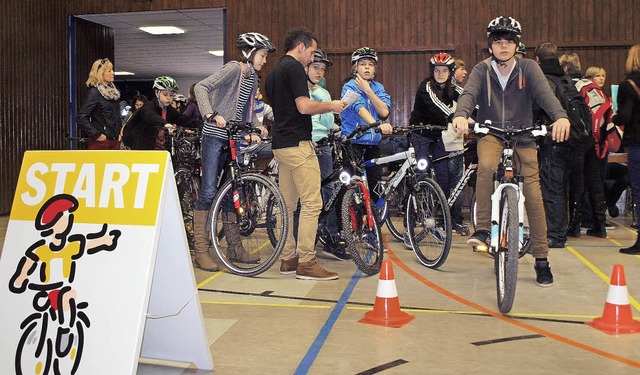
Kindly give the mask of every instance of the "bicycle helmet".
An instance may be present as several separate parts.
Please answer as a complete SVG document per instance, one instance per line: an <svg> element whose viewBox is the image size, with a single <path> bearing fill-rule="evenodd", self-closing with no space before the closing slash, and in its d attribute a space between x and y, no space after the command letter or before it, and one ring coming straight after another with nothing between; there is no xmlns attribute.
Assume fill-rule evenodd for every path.
<svg viewBox="0 0 640 375"><path fill-rule="evenodd" d="M173 99L174 101L182 103L187 103L187 99L184 95L180 94L176 94Z"/></svg>
<svg viewBox="0 0 640 375"><path fill-rule="evenodd" d="M168 90L176 92L179 88L177 81L170 77L166 76L160 76L155 79L154 82L153 88L157 90Z"/></svg>
<svg viewBox="0 0 640 375"><path fill-rule="evenodd" d="M520 53L526 56L526 47L524 43L520 42L517 49L516 53Z"/></svg>
<svg viewBox="0 0 640 375"><path fill-rule="evenodd" d="M440 52L432 56L429 62L432 70L436 66L444 66L448 67L451 71L453 71L455 67L455 61L453 57L449 54L444 52Z"/></svg>
<svg viewBox="0 0 640 375"><path fill-rule="evenodd" d="M251 54L256 50L265 49L269 52L275 52L276 48L272 42L264 35L256 32L248 32L240 35L237 41L237 45L238 49L242 52L243 56L248 60Z"/></svg>
<svg viewBox="0 0 640 375"><path fill-rule="evenodd" d="M77 199L73 196L68 194L59 194L52 197L43 204L36 216L35 225L38 230L45 230L53 227L65 212L73 213L79 206Z"/></svg>
<svg viewBox="0 0 640 375"><path fill-rule="evenodd" d="M487 29L487 37L489 38L491 34L498 33L510 33L515 34L516 38L519 39L522 31L520 23L512 17L507 17L499 16L494 19L488 24Z"/></svg>
<svg viewBox="0 0 640 375"><path fill-rule="evenodd" d="M372 60L376 62L377 64L378 59L376 51L374 49L367 47L362 47L354 51L351 57L351 63L353 64L357 63L360 59L367 58Z"/></svg>
<svg viewBox="0 0 640 375"><path fill-rule="evenodd" d="M316 49L314 53L314 58L313 62L320 62L325 63L327 67L333 66L331 62L328 58L325 52L320 49Z"/></svg>

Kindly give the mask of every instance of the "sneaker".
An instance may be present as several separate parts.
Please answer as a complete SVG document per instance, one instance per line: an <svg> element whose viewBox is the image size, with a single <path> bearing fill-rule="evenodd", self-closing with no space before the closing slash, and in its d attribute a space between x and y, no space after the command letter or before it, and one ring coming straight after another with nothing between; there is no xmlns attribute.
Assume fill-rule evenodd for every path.
<svg viewBox="0 0 640 375"><path fill-rule="evenodd" d="M346 247L339 244L331 243L327 242L324 246L323 254L329 257L339 260L351 260L352 256L346 251Z"/></svg>
<svg viewBox="0 0 640 375"><path fill-rule="evenodd" d="M489 247L490 239L490 232L487 230L478 230L473 233L473 235L467 240L467 244L473 246L475 249L475 251L483 252L487 252Z"/></svg>
<svg viewBox="0 0 640 375"><path fill-rule="evenodd" d="M591 228L593 229L588 229L586 232L587 235L602 238L606 238L607 236L606 228L596 229Z"/></svg>
<svg viewBox="0 0 640 375"><path fill-rule="evenodd" d="M280 273L286 275L297 273L296 272L299 262L298 263L299 257L297 256L294 257L288 260L281 260Z"/></svg>
<svg viewBox="0 0 640 375"><path fill-rule="evenodd" d="M580 238L581 236L581 232L580 227L569 227L567 231L567 236L569 237Z"/></svg>
<svg viewBox="0 0 640 375"><path fill-rule="evenodd" d="M454 228L456 233L461 236L469 236L470 232L469 228L467 225L463 224L454 224Z"/></svg>
<svg viewBox="0 0 640 375"><path fill-rule="evenodd" d="M339 275L336 273L328 271L319 266L315 258L312 260L307 262L299 263L296 270L296 279L322 281L335 280L339 278Z"/></svg>
<svg viewBox="0 0 640 375"><path fill-rule="evenodd" d="M548 287L553 285L553 276L550 269L548 261L536 261L534 267L536 274L536 284L541 287Z"/></svg>
<svg viewBox="0 0 640 375"><path fill-rule="evenodd" d="M607 208L608 211L610 216L613 218L614 218L618 217L620 212L619 211L618 207L614 204L615 205L609 205Z"/></svg>
<svg viewBox="0 0 640 375"><path fill-rule="evenodd" d="M565 242L561 241L551 240L553 239L549 239L547 240L548 244L548 247L551 248L564 248L565 246Z"/></svg>
<svg viewBox="0 0 640 375"><path fill-rule="evenodd" d="M410 242L410 240L408 235L409 234L405 232L403 236L403 241L405 248L409 250L413 250L413 248Z"/></svg>

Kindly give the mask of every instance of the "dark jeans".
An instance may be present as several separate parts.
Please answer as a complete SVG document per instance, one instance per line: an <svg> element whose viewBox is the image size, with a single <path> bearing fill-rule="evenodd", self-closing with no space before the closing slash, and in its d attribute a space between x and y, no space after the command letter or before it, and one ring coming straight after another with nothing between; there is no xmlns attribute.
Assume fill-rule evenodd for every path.
<svg viewBox="0 0 640 375"><path fill-rule="evenodd" d="M628 171L629 179L631 187L633 199L635 203L635 210L636 218L640 217L640 145L635 144L628 146Z"/></svg>
<svg viewBox="0 0 640 375"><path fill-rule="evenodd" d="M604 189L601 177L601 161L595 153L595 148L592 146L583 152L576 150L573 160L570 181L570 192L569 194L570 206L569 212L570 216L569 226L571 231L579 227L582 220L582 198L584 195L585 189L589 191L589 202L592 208L593 218L593 222L591 226L594 230L599 230L604 228L606 215L606 204L604 196Z"/></svg>
<svg viewBox="0 0 640 375"><path fill-rule="evenodd" d="M544 140L539 147L540 178L541 188L547 223L547 236L549 240L560 243L565 243L567 238L567 231L568 221L566 196L573 151L569 145Z"/></svg>
<svg viewBox="0 0 640 375"><path fill-rule="evenodd" d="M607 206L615 205L620 198L623 192L628 188L630 184L628 170L627 166L620 163L609 163L607 166L607 174L606 179L615 181L610 187L608 184L604 184L606 203L607 201Z"/></svg>
<svg viewBox="0 0 640 375"><path fill-rule="evenodd" d="M210 210L212 204L218 189L218 183L219 177L223 169L228 155L225 149L229 145L229 141L204 134L202 138L202 173L200 190L198 198L195 204L195 210Z"/></svg>

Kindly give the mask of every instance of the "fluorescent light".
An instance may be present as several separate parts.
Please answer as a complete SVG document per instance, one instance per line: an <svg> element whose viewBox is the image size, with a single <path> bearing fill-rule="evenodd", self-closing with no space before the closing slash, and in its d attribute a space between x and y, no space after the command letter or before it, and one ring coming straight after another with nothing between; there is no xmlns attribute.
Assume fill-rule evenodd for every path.
<svg viewBox="0 0 640 375"><path fill-rule="evenodd" d="M218 57L223 57L224 55L224 51L222 50L209 50L211 51L207 51L211 54Z"/></svg>
<svg viewBox="0 0 640 375"><path fill-rule="evenodd" d="M114 72L114 75L119 76L125 76L136 75L132 72L124 71L118 71Z"/></svg>
<svg viewBox="0 0 640 375"><path fill-rule="evenodd" d="M181 34L185 32L185 31L179 28L172 26L152 26L148 27L140 27L141 30L154 35L175 34Z"/></svg>

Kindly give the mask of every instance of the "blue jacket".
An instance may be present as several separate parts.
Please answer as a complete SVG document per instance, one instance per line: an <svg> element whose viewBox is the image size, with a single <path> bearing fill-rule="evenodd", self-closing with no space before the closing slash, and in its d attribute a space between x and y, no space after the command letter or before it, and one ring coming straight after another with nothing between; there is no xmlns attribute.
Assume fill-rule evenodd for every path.
<svg viewBox="0 0 640 375"><path fill-rule="evenodd" d="M349 89L360 94L360 97L353 103L341 112L341 129L343 135L349 135L357 126L366 124L358 114L359 110L364 107L370 112L373 118L377 121L379 117L372 103L362 91L356 87L355 79L352 79L344 85L342 91L341 96L342 98ZM381 139L380 133L376 133L374 129L370 129L368 133L353 141L354 144L377 145ZM375 81L370 81L371 88L378 98L384 102L390 110L390 97L385 91L383 85Z"/></svg>

